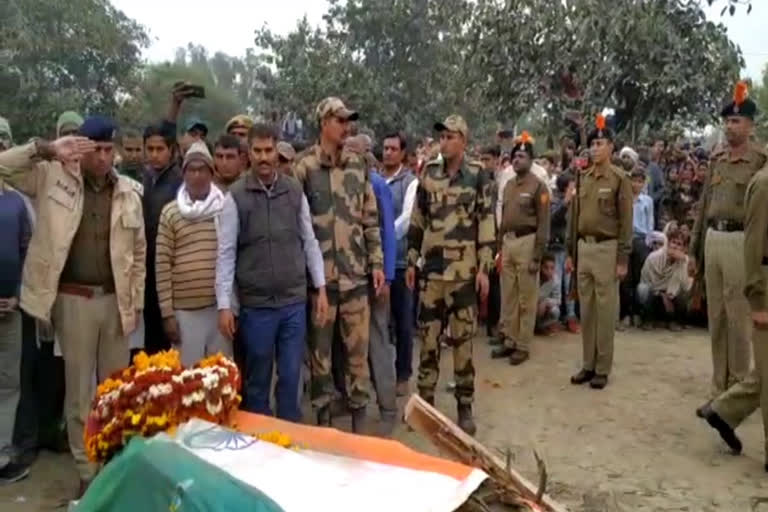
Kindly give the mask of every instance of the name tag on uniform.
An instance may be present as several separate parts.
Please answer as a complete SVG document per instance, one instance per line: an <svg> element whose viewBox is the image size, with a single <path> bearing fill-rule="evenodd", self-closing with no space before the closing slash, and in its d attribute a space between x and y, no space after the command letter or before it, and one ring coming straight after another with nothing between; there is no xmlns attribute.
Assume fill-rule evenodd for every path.
<svg viewBox="0 0 768 512"><path fill-rule="evenodd" d="M524 193L526 192L520 194L521 199L522 198L530 198L531 196L531 194L529 193Z"/></svg>
<svg viewBox="0 0 768 512"><path fill-rule="evenodd" d="M609 193L613 190L610 188L600 188L599 191L599 193Z"/></svg>
<svg viewBox="0 0 768 512"><path fill-rule="evenodd" d="M461 258L462 252L460 249L445 248L443 251L443 255L445 259L453 261L457 261Z"/></svg>

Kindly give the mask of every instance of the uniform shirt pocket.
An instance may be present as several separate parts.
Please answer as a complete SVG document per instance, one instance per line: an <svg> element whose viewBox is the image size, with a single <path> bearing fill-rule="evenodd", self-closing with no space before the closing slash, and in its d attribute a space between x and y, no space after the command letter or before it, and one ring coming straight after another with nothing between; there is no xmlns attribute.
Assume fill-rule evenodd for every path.
<svg viewBox="0 0 768 512"><path fill-rule="evenodd" d="M518 197L518 204L519 214L525 217L531 216L535 214L535 209L534 200L533 196L529 193L521 193Z"/></svg>
<svg viewBox="0 0 768 512"><path fill-rule="evenodd" d="M616 212L615 192L612 188L606 187L602 187L598 189L598 206L601 214L608 216L615 216Z"/></svg>
<svg viewBox="0 0 768 512"><path fill-rule="evenodd" d="M69 211L74 210L75 202L75 192L69 188L65 188L65 186L57 183L48 191L48 196L53 202Z"/></svg>
<svg viewBox="0 0 768 512"><path fill-rule="evenodd" d="M133 230L141 228L141 215L137 208L129 208L123 212L121 217L122 223L123 228Z"/></svg>

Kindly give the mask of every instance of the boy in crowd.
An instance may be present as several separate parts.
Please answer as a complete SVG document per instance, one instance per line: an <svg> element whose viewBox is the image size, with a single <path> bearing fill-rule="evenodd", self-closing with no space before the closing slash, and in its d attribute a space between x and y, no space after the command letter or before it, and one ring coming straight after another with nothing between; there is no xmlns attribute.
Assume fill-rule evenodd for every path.
<svg viewBox="0 0 768 512"><path fill-rule="evenodd" d="M535 327L537 332L541 334L548 335L554 334L560 330L560 325L559 321L560 315L561 293L558 283L555 278L555 268L556 264L554 256L546 253L542 259L540 272L539 287Z"/></svg>

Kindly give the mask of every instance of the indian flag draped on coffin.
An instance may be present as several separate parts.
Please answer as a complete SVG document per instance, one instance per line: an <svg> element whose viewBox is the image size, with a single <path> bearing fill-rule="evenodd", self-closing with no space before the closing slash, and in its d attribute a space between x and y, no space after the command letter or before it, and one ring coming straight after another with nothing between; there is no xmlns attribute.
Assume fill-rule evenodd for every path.
<svg viewBox="0 0 768 512"><path fill-rule="evenodd" d="M201 511L298 512L310 510L332 510L336 512L392 512L452 512L464 502L487 476L482 471L414 452L398 443L337 433L356 445L354 457L312 450L311 446L290 449L197 419L180 426L174 436L159 434L149 439L135 438L124 451L110 462L94 481L75 510L79 512L168 511L172 512ZM387 464L377 454L382 448L388 451ZM309 437L316 427L300 426ZM366 450L372 454L371 461L365 457Z"/></svg>

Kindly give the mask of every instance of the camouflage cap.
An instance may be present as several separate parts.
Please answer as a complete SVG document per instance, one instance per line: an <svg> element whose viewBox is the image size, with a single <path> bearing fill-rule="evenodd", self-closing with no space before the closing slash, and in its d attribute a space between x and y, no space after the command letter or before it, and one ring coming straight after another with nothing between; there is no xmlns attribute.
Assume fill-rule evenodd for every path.
<svg viewBox="0 0 768 512"><path fill-rule="evenodd" d="M347 120L354 121L359 118L358 112L348 109L342 101L342 100L336 97L327 97L319 103L316 109L316 116L319 121L329 115L333 115Z"/></svg>
<svg viewBox="0 0 768 512"><path fill-rule="evenodd" d="M292 145L286 142L282 141L277 143L276 149L278 154L286 160L291 161L295 160L296 152Z"/></svg>
<svg viewBox="0 0 768 512"><path fill-rule="evenodd" d="M467 140L468 134L468 126L464 118L457 114L451 114L442 122L438 122L434 124L434 129L439 132L448 131L459 133Z"/></svg>

